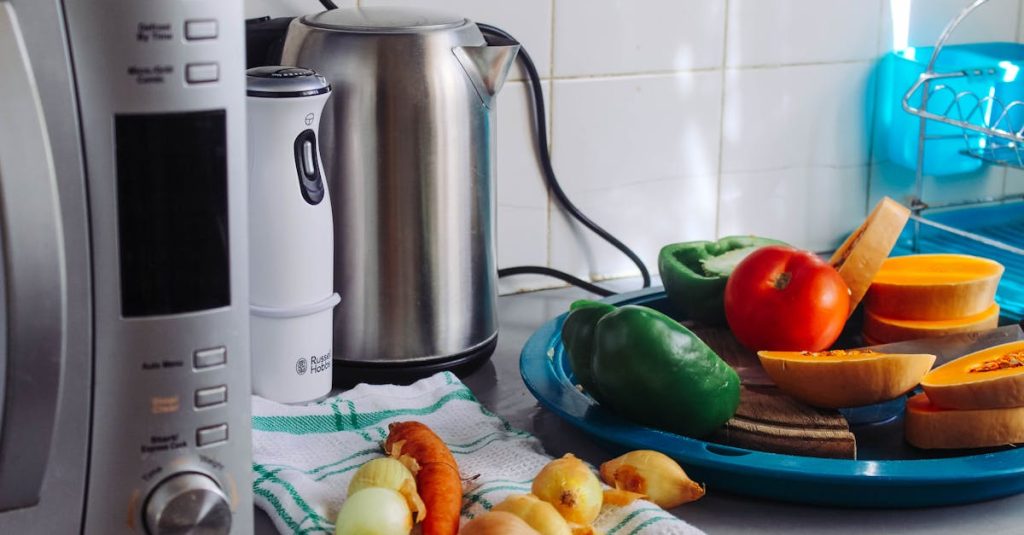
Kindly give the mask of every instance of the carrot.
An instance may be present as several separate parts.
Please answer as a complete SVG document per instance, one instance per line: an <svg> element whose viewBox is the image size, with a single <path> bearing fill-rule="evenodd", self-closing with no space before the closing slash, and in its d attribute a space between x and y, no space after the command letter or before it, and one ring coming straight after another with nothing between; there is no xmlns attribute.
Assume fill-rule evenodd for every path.
<svg viewBox="0 0 1024 535"><path fill-rule="evenodd" d="M458 531L462 501L462 485L457 463L445 443L427 426L419 422L412 421L389 424L389 435L385 443L385 450L393 457L413 465L418 491L426 507L426 515L423 522L422 531L423 535L456 535Z"/></svg>

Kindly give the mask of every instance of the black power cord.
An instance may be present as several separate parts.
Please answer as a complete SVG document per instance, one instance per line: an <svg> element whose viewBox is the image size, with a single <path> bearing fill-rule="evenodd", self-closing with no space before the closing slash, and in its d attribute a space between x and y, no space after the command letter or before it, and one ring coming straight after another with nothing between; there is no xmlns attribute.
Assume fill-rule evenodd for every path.
<svg viewBox="0 0 1024 535"><path fill-rule="evenodd" d="M643 288L650 288L651 280L649 272L638 255L622 242L583 214L568 198L557 179L551 162L545 116L546 116L540 77L531 57L518 40L503 30L492 25L479 23L477 25L484 35L501 40L491 44L519 44L520 48L517 59L523 64L529 78L533 100L534 122L538 155L542 165L544 178L549 189L564 208L570 215L627 256L640 270L643 280ZM499 277L523 274L538 274L554 277L596 294L604 296L615 295L612 291L600 287L569 274L552 268L536 266L519 266L497 270Z"/></svg>
<svg viewBox="0 0 1024 535"><path fill-rule="evenodd" d="M339 7L331 0L320 0L320 2L324 7L324 8L328 10L336 9Z"/></svg>
<svg viewBox="0 0 1024 535"><path fill-rule="evenodd" d="M516 275L527 274L533 274L544 275L556 278L595 294L605 297L616 295L616 292L612 291L576 277L567 273L556 269L543 266L515 266L517 267L501 268L498 271L498 278Z"/></svg>

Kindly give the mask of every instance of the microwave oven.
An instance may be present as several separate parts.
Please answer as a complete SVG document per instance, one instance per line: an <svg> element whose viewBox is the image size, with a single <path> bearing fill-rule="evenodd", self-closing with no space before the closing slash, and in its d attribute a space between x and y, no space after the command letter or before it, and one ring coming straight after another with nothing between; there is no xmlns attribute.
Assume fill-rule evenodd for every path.
<svg viewBox="0 0 1024 535"><path fill-rule="evenodd" d="M0 533L252 533L246 185L243 0L0 0L0 373Z"/></svg>

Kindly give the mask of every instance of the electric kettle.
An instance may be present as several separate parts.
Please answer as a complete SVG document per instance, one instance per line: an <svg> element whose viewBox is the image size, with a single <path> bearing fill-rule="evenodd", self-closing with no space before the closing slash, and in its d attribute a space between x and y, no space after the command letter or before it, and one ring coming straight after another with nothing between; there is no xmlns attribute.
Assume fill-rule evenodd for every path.
<svg viewBox="0 0 1024 535"><path fill-rule="evenodd" d="M334 316L334 354L337 375L351 368L397 376L401 371L423 373L481 363L492 354L497 338L495 240L495 98L518 51L518 46L489 46L477 26L468 19L431 10L381 7L338 9L293 19L284 42L281 64L311 68L323 74L334 87L334 96L325 108L319 132L328 188L334 203L335 258L334 289L345 298Z"/></svg>
<svg viewBox="0 0 1024 535"><path fill-rule="evenodd" d="M247 72L247 103L249 171L250 284L251 341L253 393L283 403L306 402L328 394L332 385L332 311L340 297L333 290L333 233L331 201L325 187L316 134L323 106L330 96L331 87L323 77L312 70L280 66L250 68Z"/></svg>

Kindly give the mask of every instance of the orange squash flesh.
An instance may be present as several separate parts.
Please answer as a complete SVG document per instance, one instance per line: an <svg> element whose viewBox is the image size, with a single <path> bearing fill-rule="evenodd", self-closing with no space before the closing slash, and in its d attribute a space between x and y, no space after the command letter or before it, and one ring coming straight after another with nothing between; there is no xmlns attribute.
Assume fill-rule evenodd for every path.
<svg viewBox="0 0 1024 535"><path fill-rule="evenodd" d="M999 317L999 306L993 303L981 314L964 318L931 321L909 320L901 320L880 316L870 309L865 309L863 332L865 336L880 344L924 338L943 336L951 334L980 331L997 327Z"/></svg>
<svg viewBox="0 0 1024 535"><path fill-rule="evenodd" d="M826 408L852 407L877 403L899 397L914 388L933 365L936 357L929 354L893 354L879 353L867 350L836 350L821 352L801 352L759 351L758 356L766 372L782 390L791 396L809 405Z"/></svg>
<svg viewBox="0 0 1024 535"><path fill-rule="evenodd" d="M907 402L904 425L905 437L908 442L916 447L926 449L951 449L993 447L1024 442L1024 407L970 410L943 409L931 403L926 393L921 393L910 398Z"/></svg>
<svg viewBox="0 0 1024 535"><path fill-rule="evenodd" d="M1004 270L1003 265L991 260L967 255L945 254L930 254L889 258L883 263L866 295L865 307L873 313L882 317L905 320L925 320L929 321L968 317L983 313L992 305L998 284Z"/></svg>
<svg viewBox="0 0 1024 535"><path fill-rule="evenodd" d="M955 409L985 409L1019 407L1024 406L1024 340L993 347L967 355L937 368L922 378L921 384L933 404L940 407Z"/></svg>
<svg viewBox="0 0 1024 535"><path fill-rule="evenodd" d="M837 271L846 283L850 291L850 314L852 314L867 292L875 275L895 245L910 215L910 210L888 197L884 197L874 208L862 225L848 237L832 256L829 262Z"/></svg>

